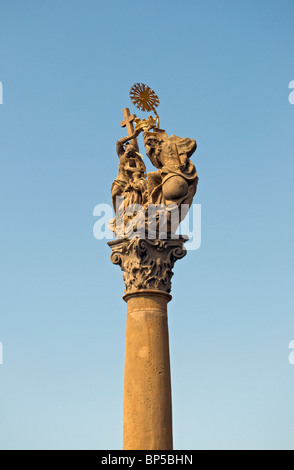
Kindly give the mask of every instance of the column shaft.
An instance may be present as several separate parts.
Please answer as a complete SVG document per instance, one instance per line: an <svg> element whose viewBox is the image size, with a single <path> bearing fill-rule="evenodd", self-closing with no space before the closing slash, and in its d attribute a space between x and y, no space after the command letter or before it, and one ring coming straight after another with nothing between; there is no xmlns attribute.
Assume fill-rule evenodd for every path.
<svg viewBox="0 0 294 470"><path fill-rule="evenodd" d="M167 303L170 299L169 294L157 292L143 293L138 292L124 296L127 303L127 317L126 340L124 396L124 450L172 450L172 413L169 344L167 310Z"/></svg>

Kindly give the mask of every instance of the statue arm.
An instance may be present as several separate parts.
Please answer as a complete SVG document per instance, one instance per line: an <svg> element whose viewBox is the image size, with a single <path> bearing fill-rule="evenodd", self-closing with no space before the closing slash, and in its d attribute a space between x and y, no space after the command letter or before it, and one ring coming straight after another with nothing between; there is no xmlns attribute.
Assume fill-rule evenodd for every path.
<svg viewBox="0 0 294 470"><path fill-rule="evenodd" d="M123 145L127 142L131 140L136 138L140 133L144 129L136 129L133 134L129 136L125 137L122 138L118 140L116 145L117 153L119 157L124 153L124 149Z"/></svg>
<svg viewBox="0 0 294 470"><path fill-rule="evenodd" d="M118 140L116 145L116 149L118 157L119 157L123 156L124 152L123 142L122 144L121 140Z"/></svg>

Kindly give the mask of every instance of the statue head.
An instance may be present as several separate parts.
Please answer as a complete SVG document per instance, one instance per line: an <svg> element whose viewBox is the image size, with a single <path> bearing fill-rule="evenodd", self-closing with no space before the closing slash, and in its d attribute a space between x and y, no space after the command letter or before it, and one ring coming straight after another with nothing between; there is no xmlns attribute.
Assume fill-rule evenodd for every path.
<svg viewBox="0 0 294 470"><path fill-rule="evenodd" d="M135 146L131 144L128 142L127 142L125 147L125 151L124 156L126 156L128 158L135 155L136 154L136 150Z"/></svg>
<svg viewBox="0 0 294 470"><path fill-rule="evenodd" d="M163 137L164 136L157 132L144 132L143 136L145 149L146 149L147 156L148 156L152 164L157 168L161 168L162 164L160 160L160 157L162 149L162 145L164 141Z"/></svg>

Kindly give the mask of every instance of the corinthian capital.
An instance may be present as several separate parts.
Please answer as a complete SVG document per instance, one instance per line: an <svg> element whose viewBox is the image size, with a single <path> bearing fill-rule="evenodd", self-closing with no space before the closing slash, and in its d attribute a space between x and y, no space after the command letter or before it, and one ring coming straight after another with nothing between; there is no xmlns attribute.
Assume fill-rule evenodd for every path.
<svg viewBox="0 0 294 470"><path fill-rule="evenodd" d="M142 291L157 291L169 294L171 290L171 279L173 275L172 270L176 261L182 258L186 255L186 250L184 244L188 237L180 237L177 239L154 240L134 238L132 239L119 239L108 243L112 251L111 258L112 263L119 265L123 272L123 277L125 284L125 293L126 295Z"/></svg>

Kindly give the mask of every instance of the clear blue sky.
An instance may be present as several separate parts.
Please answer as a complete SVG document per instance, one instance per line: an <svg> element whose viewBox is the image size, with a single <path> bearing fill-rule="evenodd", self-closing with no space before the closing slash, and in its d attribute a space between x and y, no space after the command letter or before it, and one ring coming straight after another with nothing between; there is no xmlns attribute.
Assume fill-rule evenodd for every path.
<svg viewBox="0 0 294 470"><path fill-rule="evenodd" d="M109 262L110 247L93 237L93 207L100 202L111 203L110 186L117 173L116 140L125 134L121 128L122 108L129 106L134 113L128 94L133 82L146 82L160 95L160 123L169 133L196 138L199 147L193 157L200 178L196 201L202 204L202 246L176 264L169 315L173 402L174 441L175 449L294 448L294 367L288 363L289 342L294 339L293 292L293 190L294 106L289 103L289 82L294 79L293 0L205 1L170 1L26 0L9 0L0 4L0 80L3 84L3 103L0 107L1 262L0 329L4 364L0 366L0 448L7 449L121 449L126 304L122 301L123 283L120 269Z"/></svg>

